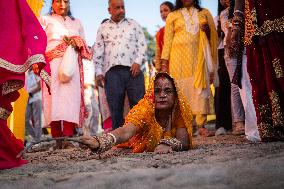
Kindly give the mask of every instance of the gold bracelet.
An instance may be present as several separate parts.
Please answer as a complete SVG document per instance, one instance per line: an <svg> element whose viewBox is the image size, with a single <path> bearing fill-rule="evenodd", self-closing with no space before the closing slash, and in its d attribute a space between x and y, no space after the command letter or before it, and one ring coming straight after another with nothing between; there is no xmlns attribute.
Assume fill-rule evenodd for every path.
<svg viewBox="0 0 284 189"><path fill-rule="evenodd" d="M183 148L182 145L181 141L177 140L179 139L173 138L164 138L163 140L162 138L158 144L159 146L159 144L163 144L168 146L172 148L172 150L177 151L182 151Z"/></svg>

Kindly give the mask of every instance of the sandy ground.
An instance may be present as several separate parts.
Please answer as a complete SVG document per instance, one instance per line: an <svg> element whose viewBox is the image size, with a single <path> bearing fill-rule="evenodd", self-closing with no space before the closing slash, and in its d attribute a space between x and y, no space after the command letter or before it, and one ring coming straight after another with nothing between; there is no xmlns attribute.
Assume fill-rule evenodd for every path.
<svg viewBox="0 0 284 189"><path fill-rule="evenodd" d="M35 152L25 154L30 163L19 168L2 171L0 173L0 188L7 189L47 189L51 188L58 189L77 189L106 188L114 189L127 188L142 189L161 188L165 189L172 188L197 188L220 189L235 188L239 189L248 188L260 188L262 189L273 188L277 189L284 188L284 142L262 143L250 143L242 136L237 136L227 135L218 137L198 138L194 139L195 148L189 151L163 155L158 155L151 153L132 154L130 153L122 153L118 156L106 159L101 159L89 151L78 148L62 150Z"/></svg>

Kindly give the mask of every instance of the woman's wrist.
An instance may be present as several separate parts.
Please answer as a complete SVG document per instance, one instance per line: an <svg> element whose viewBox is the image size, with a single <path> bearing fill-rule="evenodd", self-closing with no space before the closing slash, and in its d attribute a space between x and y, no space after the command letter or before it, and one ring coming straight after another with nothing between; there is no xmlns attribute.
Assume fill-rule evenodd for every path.
<svg viewBox="0 0 284 189"><path fill-rule="evenodd" d="M181 141L177 140L179 139L173 138L163 138L165 139L161 139L159 143L158 144L158 145L162 144L168 146L172 148L172 150L177 151L182 151L183 147Z"/></svg>

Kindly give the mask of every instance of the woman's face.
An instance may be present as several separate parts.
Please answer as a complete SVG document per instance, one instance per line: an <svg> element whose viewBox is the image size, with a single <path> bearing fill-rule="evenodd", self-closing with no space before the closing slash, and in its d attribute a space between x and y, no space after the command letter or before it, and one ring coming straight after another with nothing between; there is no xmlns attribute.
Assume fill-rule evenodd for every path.
<svg viewBox="0 0 284 189"><path fill-rule="evenodd" d="M171 11L169 7L165 4L162 4L160 7L160 14L163 21L166 21L166 19L168 15Z"/></svg>
<svg viewBox="0 0 284 189"><path fill-rule="evenodd" d="M70 4L69 0L53 0L52 7L53 10L55 14L57 14L63 16L67 16L68 12L70 9Z"/></svg>
<svg viewBox="0 0 284 189"><path fill-rule="evenodd" d="M230 0L220 0L221 5L226 8L229 7L230 3Z"/></svg>
<svg viewBox="0 0 284 189"><path fill-rule="evenodd" d="M155 109L158 110L168 110L173 108L175 101L176 97L176 93L173 84L168 78L164 77L161 77L157 79L154 84L155 105Z"/></svg>
<svg viewBox="0 0 284 189"><path fill-rule="evenodd" d="M193 5L194 0L182 0L183 6L185 7L189 7Z"/></svg>

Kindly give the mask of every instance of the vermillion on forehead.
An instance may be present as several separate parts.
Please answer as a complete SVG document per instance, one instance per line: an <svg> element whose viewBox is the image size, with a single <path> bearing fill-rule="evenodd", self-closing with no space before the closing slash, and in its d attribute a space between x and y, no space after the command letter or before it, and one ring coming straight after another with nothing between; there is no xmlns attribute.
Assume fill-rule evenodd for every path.
<svg viewBox="0 0 284 189"><path fill-rule="evenodd" d="M163 76L159 77L155 82L154 84L155 86L153 87L158 88L164 88L162 89L167 88L174 89L172 82L167 78Z"/></svg>

